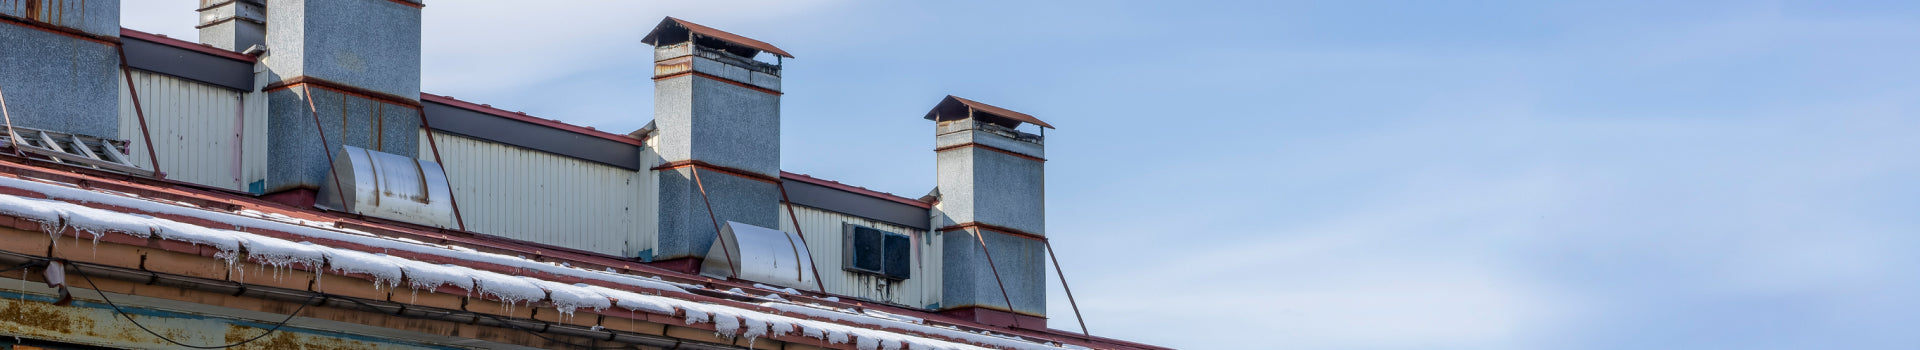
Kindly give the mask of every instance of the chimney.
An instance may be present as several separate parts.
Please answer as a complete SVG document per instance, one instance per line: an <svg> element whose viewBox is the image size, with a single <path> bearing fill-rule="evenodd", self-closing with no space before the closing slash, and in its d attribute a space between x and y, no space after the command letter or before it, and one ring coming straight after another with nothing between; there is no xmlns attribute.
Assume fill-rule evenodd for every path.
<svg viewBox="0 0 1920 350"><path fill-rule="evenodd" d="M36 0L0 1L0 62L0 94L4 94L13 125L18 126L111 139L125 139L119 134L118 119L119 60L116 41L120 32L120 3L116 0L76 1Z"/></svg>
<svg viewBox="0 0 1920 350"><path fill-rule="evenodd" d="M247 186L255 194L274 194L271 199L296 205L312 205L316 192L333 172L328 159L346 157L338 152L348 146L411 157L417 153L420 116L421 3L417 0L273 0L266 10L267 23L265 40L268 51L262 62L266 69L267 116L269 165L266 179Z"/></svg>
<svg viewBox="0 0 1920 350"><path fill-rule="evenodd" d="M670 17L659 23L642 41L655 47L655 123L658 129L656 149L664 163L659 169L658 241L654 251L639 253L643 260L660 261L703 257L715 239L714 220L723 223L730 221L763 227L779 227L780 125L780 64L757 61L753 58L762 53L771 54L776 61L793 56L767 43Z"/></svg>
<svg viewBox="0 0 1920 350"><path fill-rule="evenodd" d="M264 45L266 41L266 7L265 0L200 0L199 23L196 27L199 31L200 43L231 51L242 51L254 45Z"/></svg>
<svg viewBox="0 0 1920 350"><path fill-rule="evenodd" d="M944 242L942 313L983 323L1038 329L1045 328L1044 236L1045 232L1043 136L1014 130L1022 124L1032 124L1044 129L1052 126L1032 116L949 95L924 117L937 122L935 137L938 177L935 224ZM982 250L981 238L987 251Z"/></svg>

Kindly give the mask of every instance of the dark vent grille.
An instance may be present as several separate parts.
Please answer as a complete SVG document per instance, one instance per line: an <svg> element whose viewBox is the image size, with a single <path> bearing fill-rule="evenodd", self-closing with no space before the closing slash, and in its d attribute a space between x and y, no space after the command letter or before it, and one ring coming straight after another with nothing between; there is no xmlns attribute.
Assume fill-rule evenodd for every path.
<svg viewBox="0 0 1920 350"><path fill-rule="evenodd" d="M901 280L910 278L912 267L912 239L908 235L883 231L868 227L848 224L846 228L844 238L844 270L877 275L891 279Z"/></svg>

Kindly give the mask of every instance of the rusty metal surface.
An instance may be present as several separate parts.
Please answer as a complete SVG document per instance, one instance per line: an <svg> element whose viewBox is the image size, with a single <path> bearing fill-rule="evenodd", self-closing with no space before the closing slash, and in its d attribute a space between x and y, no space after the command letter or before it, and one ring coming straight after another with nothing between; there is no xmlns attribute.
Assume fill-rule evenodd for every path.
<svg viewBox="0 0 1920 350"><path fill-rule="evenodd" d="M927 114L924 118L929 120L944 121L962 119L969 117L989 120L1010 127L1016 126L1019 122L1030 123L1045 128L1054 128L1053 126L1030 115L954 96L949 94L931 110ZM988 114L985 119L980 113Z"/></svg>
<svg viewBox="0 0 1920 350"><path fill-rule="evenodd" d="M56 306L52 296L22 293L15 291L0 291L0 333L22 338L129 349L170 349L178 347L144 332L114 313L107 305L92 301L80 301L68 306ZM189 344L221 345L234 343L261 334L270 324L197 313L181 312L123 306L135 320L156 332ZM232 349L453 349L449 347L409 345L384 341L371 337L302 329L282 328L279 332ZM78 291L83 299L94 292L90 290Z"/></svg>
<svg viewBox="0 0 1920 350"><path fill-rule="evenodd" d="M642 39L643 43L659 46L662 41L670 44L680 42L678 38L683 36L686 31L696 35L715 39L753 51L762 51L788 58L794 58L791 54L770 44L757 40L668 16L651 32ZM741 56L750 57L754 55L742 54Z"/></svg>

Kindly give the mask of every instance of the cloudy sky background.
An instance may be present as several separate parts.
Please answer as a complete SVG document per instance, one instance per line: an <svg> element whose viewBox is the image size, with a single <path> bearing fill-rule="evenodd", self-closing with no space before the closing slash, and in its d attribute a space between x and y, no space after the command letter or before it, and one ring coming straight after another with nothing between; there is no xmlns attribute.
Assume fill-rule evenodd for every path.
<svg viewBox="0 0 1920 350"><path fill-rule="evenodd" d="M1099 1L971 1L960 4L883 1L438 1L425 7L423 90L621 133L651 120L650 49L638 40L667 14L770 42L799 56L787 62L783 103L784 168L912 197L933 186L932 124L918 118L945 94L958 95L1032 114L1061 128L1048 133L1049 229L1094 334L1181 348L1410 349L1620 349L1625 348L1872 349L1920 347L1920 130L1920 1L1465 1L1189 2ZM125 26L192 40L194 0L123 0ZM1050 300L1053 327L1075 329L1065 298L1056 288Z"/></svg>

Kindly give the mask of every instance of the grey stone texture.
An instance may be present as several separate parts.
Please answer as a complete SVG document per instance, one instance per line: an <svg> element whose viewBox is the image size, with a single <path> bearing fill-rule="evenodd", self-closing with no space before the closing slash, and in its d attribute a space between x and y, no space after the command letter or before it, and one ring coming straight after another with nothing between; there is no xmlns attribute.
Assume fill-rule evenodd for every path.
<svg viewBox="0 0 1920 350"><path fill-rule="evenodd" d="M658 151L665 161L698 160L717 165L775 177L779 175L780 106L779 96L700 76L685 75L656 81L655 120L660 131Z"/></svg>
<svg viewBox="0 0 1920 350"><path fill-rule="evenodd" d="M693 160L777 179L780 169L780 96L701 75L686 74L655 81L655 124L658 129L656 150L666 162ZM658 244L649 259L658 260L704 256L714 239L714 228L689 167L660 172ZM703 170L701 176L715 216L722 222L733 221L769 228L778 228L779 189L776 185L717 171ZM668 60L692 58L691 67L696 72L730 79L746 85L759 73L764 86L778 87L777 67L749 60L744 61L691 45L672 45L656 49L657 67L669 67Z"/></svg>
<svg viewBox="0 0 1920 350"><path fill-rule="evenodd" d="M1038 235L1045 235L1044 163L979 147L960 147L936 153L937 181L942 203L937 228L972 222L1010 228ZM1010 142L1031 145L1032 152L1038 154L1039 145L1018 141L1006 140L1004 136L975 130L962 130L954 132L968 134L980 144L1006 143Z"/></svg>
<svg viewBox="0 0 1920 350"><path fill-rule="evenodd" d="M1046 284L1044 246L1041 241L980 229L992 256L992 267L975 236L968 229L941 232L943 262L942 271L944 279L940 307L946 309L973 307L1007 310L1008 300L1012 302L1011 312L1044 317L1046 310ZM999 277L1006 287L1006 295L1002 295L993 272L997 266Z"/></svg>
<svg viewBox="0 0 1920 350"><path fill-rule="evenodd" d="M112 139L118 139L119 79L118 56L114 47L108 44L71 37L10 23L0 23L0 93L6 98L7 108L15 125ZM95 8L93 15L111 18L117 34L117 3L113 1L99 1L116 6L105 10ZM90 16L88 23L101 19Z"/></svg>
<svg viewBox="0 0 1920 350"><path fill-rule="evenodd" d="M268 174L263 193L271 193L300 188L319 189L329 174L328 152L340 150L342 144L401 155L417 155L420 118L417 109L317 88L309 90L314 94L314 108L317 112L320 129L324 130L326 143L322 143L321 133L315 131L315 112L310 112L303 88L293 88L268 93L268 123L269 155Z"/></svg>
<svg viewBox="0 0 1920 350"><path fill-rule="evenodd" d="M26 10L25 1L18 0L0 1L0 14L23 18L32 18L48 24L75 29L94 35L118 37L121 29L120 18L120 0L99 0L83 1L71 0L63 1L41 0L38 13L29 14Z"/></svg>
<svg viewBox="0 0 1920 350"><path fill-rule="evenodd" d="M268 28L266 38L270 53L266 61L272 82L304 76L326 80L410 99L417 99L420 93L421 21L420 9L386 0L273 0L267 9Z"/></svg>
<svg viewBox="0 0 1920 350"><path fill-rule="evenodd" d="M700 170L698 184L690 167L659 171L659 224L658 244L650 257L640 257L654 261L680 258L704 257L715 240L714 219L722 224L731 221L769 228L779 228L779 213L776 209L779 199L778 188L773 184L710 170ZM704 184L707 200L703 201L700 189ZM711 203L713 216L708 215L707 203Z"/></svg>

